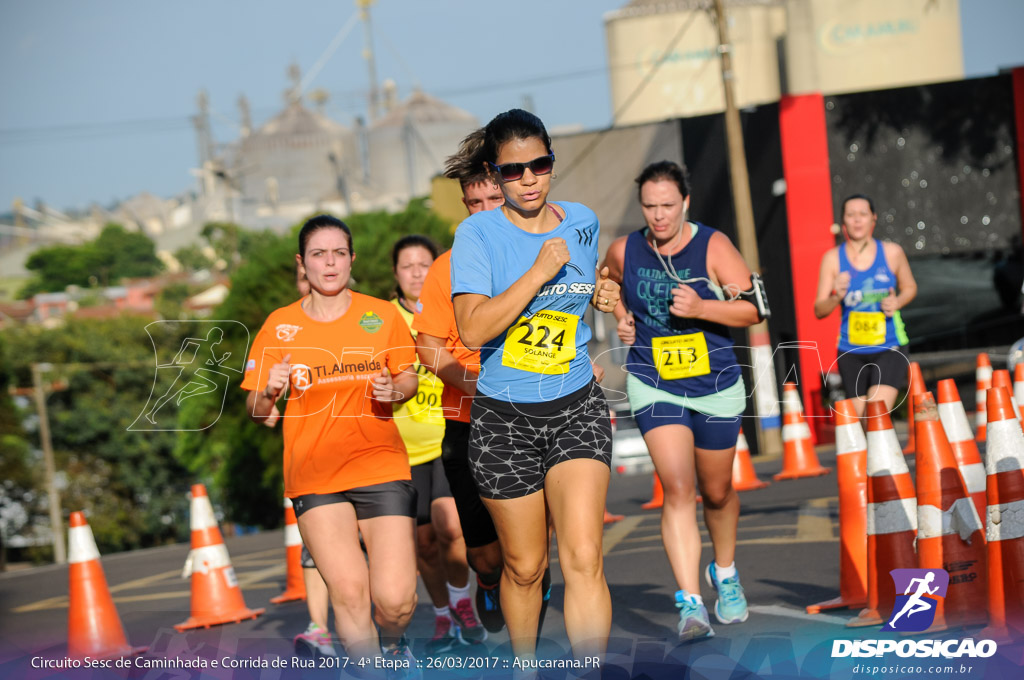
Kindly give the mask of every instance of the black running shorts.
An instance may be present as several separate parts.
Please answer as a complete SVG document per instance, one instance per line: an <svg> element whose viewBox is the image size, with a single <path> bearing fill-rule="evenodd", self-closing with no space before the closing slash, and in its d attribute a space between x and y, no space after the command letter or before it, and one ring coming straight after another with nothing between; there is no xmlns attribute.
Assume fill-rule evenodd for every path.
<svg viewBox="0 0 1024 680"><path fill-rule="evenodd" d="M469 440L471 427L469 423L453 420L446 420L445 433L442 445L442 461L451 492L456 504L464 540L468 548L479 548L495 542L498 538L491 516L482 502L470 469L469 460Z"/></svg>
<svg viewBox="0 0 1024 680"><path fill-rule="evenodd" d="M848 352L841 354L837 361L839 371L847 398L852 398L866 396L870 388L876 385L887 385L901 390L906 384L910 362L904 345L874 353L864 354Z"/></svg>
<svg viewBox="0 0 1024 680"><path fill-rule="evenodd" d="M472 424L469 446L470 466L481 497L491 499L511 499L523 497L542 490L547 472L557 464L574 459L593 459L610 466L612 444L609 411L601 387L593 380L589 385L565 397L548 402L523 404L506 402L479 396L474 399L471 412Z"/></svg>
<svg viewBox="0 0 1024 680"><path fill-rule="evenodd" d="M315 507L338 503L351 503L354 507L357 519L362 520L383 516L395 516L416 517L417 491L410 480L397 480L378 484L350 489L342 492L323 494L307 494L292 498L296 517Z"/></svg>
<svg viewBox="0 0 1024 680"><path fill-rule="evenodd" d="M416 518L418 526L430 523L431 519L431 504L438 499L452 496L440 456L433 460L411 467L412 482L417 492L417 503Z"/></svg>

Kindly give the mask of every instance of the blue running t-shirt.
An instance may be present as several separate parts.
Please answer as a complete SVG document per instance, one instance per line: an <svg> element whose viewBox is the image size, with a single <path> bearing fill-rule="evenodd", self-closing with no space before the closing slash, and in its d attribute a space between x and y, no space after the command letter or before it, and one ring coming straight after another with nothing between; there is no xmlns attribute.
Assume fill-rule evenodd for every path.
<svg viewBox="0 0 1024 680"><path fill-rule="evenodd" d="M544 242L555 237L565 239L570 252L570 262L552 279L543 286L514 324L504 329L495 329L495 335L481 349L481 369L477 385L477 394L514 403L535 403L547 401L572 393L588 384L593 375L587 348L592 332L583 319L595 289L599 224L594 212L582 204L558 202L566 216L555 230L541 234L532 234L517 227L508 220L501 209L479 212L466 219L458 228L452 249L451 266L452 296L468 293L494 297L502 293L526 273L534 263Z"/></svg>

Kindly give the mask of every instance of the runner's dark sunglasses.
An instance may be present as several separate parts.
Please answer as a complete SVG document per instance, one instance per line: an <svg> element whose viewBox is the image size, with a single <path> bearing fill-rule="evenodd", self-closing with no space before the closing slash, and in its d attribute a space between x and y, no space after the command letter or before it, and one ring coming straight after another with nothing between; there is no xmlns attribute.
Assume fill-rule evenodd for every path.
<svg viewBox="0 0 1024 680"><path fill-rule="evenodd" d="M493 163L489 163L499 174L502 180L507 182L521 179L525 173L525 169L529 168L533 174L538 176L548 174L552 172L555 159L554 153L552 153L536 158L526 163L509 163L498 165Z"/></svg>

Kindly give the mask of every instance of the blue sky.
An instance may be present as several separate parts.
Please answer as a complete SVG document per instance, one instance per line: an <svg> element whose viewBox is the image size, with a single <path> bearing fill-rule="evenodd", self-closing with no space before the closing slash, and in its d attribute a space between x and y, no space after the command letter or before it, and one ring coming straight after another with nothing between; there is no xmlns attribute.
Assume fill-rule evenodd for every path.
<svg viewBox="0 0 1024 680"><path fill-rule="evenodd" d="M237 97L247 95L257 125L282 107L287 65L294 61L307 73L355 11L352 0L233 1L156 3L118 0L23 2L7 0L0 5L0 210L5 213L16 195L31 203L38 197L56 207L84 207L94 200L103 204L146 190L166 197L188 189L198 153L190 120L199 88L208 90L216 140L226 142L237 136ZM469 0L379 0L372 10L378 76L395 80L403 97L415 84L484 120L529 98L549 127L579 124L591 129L606 126L611 119L602 15L625 4L625 0L554 0L543 3L487 3ZM965 68L968 76L989 75L1004 66L1024 64L1024 44L1018 33L1024 22L1024 0L960 0ZM343 123L362 110L369 76L360 55L363 45L362 26L357 24L310 86L331 92L327 113Z"/></svg>

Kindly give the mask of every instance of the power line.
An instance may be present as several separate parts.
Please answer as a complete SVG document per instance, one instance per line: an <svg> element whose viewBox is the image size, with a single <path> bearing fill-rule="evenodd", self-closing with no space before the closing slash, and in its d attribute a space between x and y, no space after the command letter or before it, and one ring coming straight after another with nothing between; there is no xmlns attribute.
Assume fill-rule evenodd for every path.
<svg viewBox="0 0 1024 680"><path fill-rule="evenodd" d="M178 116L91 123L67 124L41 127L0 129L0 145L26 144L120 136L131 134L147 134L192 129L192 115ZM439 90L431 93L439 97L455 97L578 79L604 74L620 68L635 68L643 63L631 63L605 67L592 67L543 76L499 82L490 82L464 87ZM365 101L367 89L352 90L332 90L331 95L351 101L353 110L357 101L360 105ZM269 114L279 110L272 107L260 107L256 111Z"/></svg>
<svg viewBox="0 0 1024 680"><path fill-rule="evenodd" d="M96 139L123 136L178 132L192 129L192 115L173 116L92 123L65 124L41 127L0 129L0 146L13 146ZM612 117L613 124L654 76L695 17L695 13L659 59L650 65L650 60L584 68L558 73L497 82L491 81L474 85L431 91L434 95L444 99L590 78L619 70L649 66L647 74L624 105ZM332 90L331 95L337 98L336 107L348 112L358 112L365 103L368 90L364 89ZM268 115L276 113L279 109L271 106L255 108L254 113Z"/></svg>
<svg viewBox="0 0 1024 680"><path fill-rule="evenodd" d="M651 81L695 20L699 15L699 11L693 11L688 19L677 32L664 50L661 56L656 61L619 108L613 114L611 128L628 109ZM589 144L573 160L560 175L563 180L585 160L597 147L605 137L609 130L608 129L599 132Z"/></svg>

